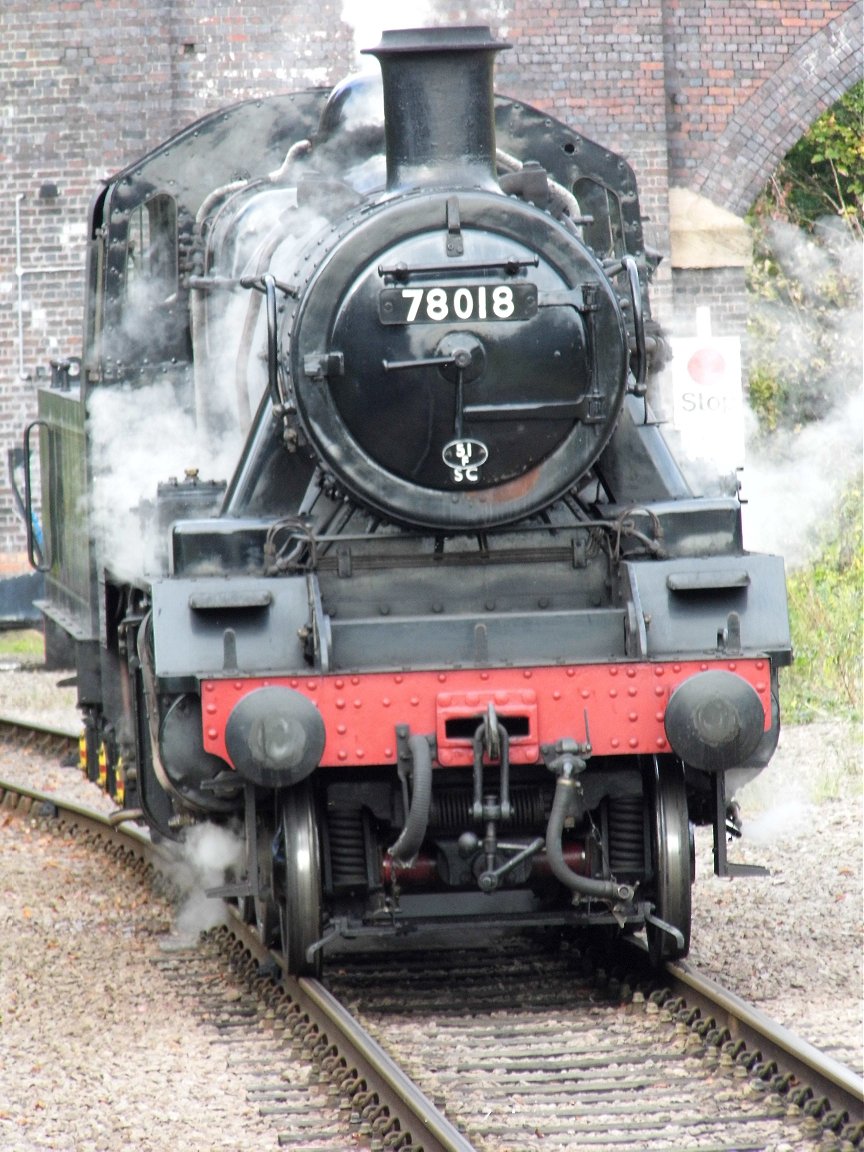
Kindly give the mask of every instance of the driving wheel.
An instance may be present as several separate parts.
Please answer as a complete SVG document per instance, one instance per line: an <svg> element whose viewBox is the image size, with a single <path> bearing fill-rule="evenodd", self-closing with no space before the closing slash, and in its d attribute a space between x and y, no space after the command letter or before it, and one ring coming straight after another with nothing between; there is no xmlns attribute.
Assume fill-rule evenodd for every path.
<svg viewBox="0 0 864 1152"><path fill-rule="evenodd" d="M283 859L275 862L275 867L282 867L283 881L279 909L282 947L287 971L290 975L319 975L321 966L320 951L310 961L307 949L321 938L322 906L320 857L314 792L306 782L287 789L282 800L281 823Z"/></svg>
<svg viewBox="0 0 864 1152"><path fill-rule="evenodd" d="M654 757L651 764L649 796L652 807L652 849L654 861L654 916L677 929L683 938L683 945L672 935L650 922L646 926L649 954L653 965L685 956L689 949L691 925L691 889L693 870L690 825L688 815L683 766L678 761L664 760Z"/></svg>

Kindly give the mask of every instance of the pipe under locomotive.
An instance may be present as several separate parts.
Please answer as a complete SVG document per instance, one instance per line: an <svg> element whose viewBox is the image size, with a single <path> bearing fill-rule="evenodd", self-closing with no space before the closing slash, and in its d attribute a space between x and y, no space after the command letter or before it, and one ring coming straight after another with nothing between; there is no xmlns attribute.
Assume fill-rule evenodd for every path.
<svg viewBox="0 0 864 1152"><path fill-rule="evenodd" d="M779 733L778 668L791 659L782 560L744 550L737 497L695 497L652 420L645 393L664 353L646 293L657 259L645 249L634 176L624 161L531 106L493 94L494 40L486 27L388 31L375 50L382 83L360 75L330 93L313 91L242 104L197 123L106 184L94 203L82 389L40 394L43 476L49 538L46 638L75 658L90 766L102 759L105 784L161 836L179 837L190 823L209 819L236 825L245 840L245 865L219 893L236 899L298 972L315 969L331 943L430 929L533 927L644 929L655 958L685 954L689 945L693 821L714 825L716 871L729 875L725 827L734 790L768 763ZM156 383L196 425L205 456L135 509L141 536L155 543L132 572L96 534L80 496L105 480L93 414L108 391L131 396L145 427ZM201 480L208 448L226 430L243 433L238 462L228 482Z"/></svg>

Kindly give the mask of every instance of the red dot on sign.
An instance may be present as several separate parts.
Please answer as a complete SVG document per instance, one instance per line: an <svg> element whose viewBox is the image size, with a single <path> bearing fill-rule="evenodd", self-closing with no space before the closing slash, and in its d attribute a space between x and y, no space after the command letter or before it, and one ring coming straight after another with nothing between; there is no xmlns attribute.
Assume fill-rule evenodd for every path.
<svg viewBox="0 0 864 1152"><path fill-rule="evenodd" d="M687 364L687 372L698 384L706 384L724 374L726 367L725 357L715 348L702 348L693 354Z"/></svg>

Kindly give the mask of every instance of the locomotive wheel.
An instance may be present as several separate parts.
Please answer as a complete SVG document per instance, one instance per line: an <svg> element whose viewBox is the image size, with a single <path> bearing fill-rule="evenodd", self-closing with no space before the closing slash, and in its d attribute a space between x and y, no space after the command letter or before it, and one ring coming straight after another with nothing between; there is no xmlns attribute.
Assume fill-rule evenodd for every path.
<svg viewBox="0 0 864 1152"><path fill-rule="evenodd" d="M288 789L282 802L281 820L284 845L284 885L279 910L282 946L287 972L291 975L319 975L321 966L320 952L311 963L307 958L307 949L321 937L322 908L320 854L313 788L305 783Z"/></svg>
<svg viewBox="0 0 864 1152"><path fill-rule="evenodd" d="M679 762L661 761L655 757L651 766L652 833L655 880L655 916L679 930L685 939L683 948L679 947L673 937L650 923L645 926L650 958L653 965L684 956L689 950L691 923L691 888L693 873L690 832L683 767Z"/></svg>

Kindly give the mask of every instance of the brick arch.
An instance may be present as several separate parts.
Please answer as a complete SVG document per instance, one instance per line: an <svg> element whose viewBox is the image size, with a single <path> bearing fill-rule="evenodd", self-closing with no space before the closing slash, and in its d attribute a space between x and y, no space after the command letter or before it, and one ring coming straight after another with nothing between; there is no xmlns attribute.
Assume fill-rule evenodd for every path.
<svg viewBox="0 0 864 1152"><path fill-rule="evenodd" d="M860 9L854 4L802 44L733 115L703 163L701 181L692 180L691 187L713 202L739 215L746 213L783 157L819 115L834 103L864 75L860 45Z"/></svg>

